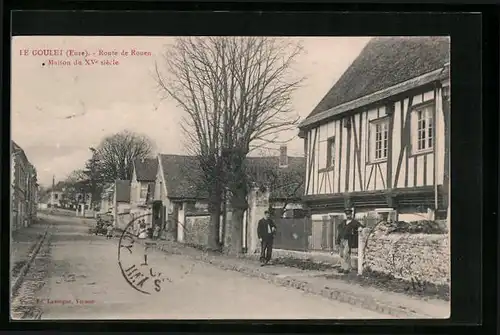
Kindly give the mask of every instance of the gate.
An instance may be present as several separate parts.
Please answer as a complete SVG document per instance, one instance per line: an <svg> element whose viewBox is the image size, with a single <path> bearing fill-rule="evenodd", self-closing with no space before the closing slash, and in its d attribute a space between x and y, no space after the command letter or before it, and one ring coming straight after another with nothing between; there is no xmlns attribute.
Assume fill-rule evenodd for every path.
<svg viewBox="0 0 500 335"><path fill-rule="evenodd" d="M274 241L274 247L278 249L302 251L308 251L308 243L311 232L311 220L307 218L276 218L275 222L277 229L276 235Z"/></svg>
<svg viewBox="0 0 500 335"><path fill-rule="evenodd" d="M336 216L324 215L321 219L317 219L312 221L312 234L310 239L309 248L310 250L321 251L332 251L336 245L336 240L338 233L338 226L342 220L342 216Z"/></svg>

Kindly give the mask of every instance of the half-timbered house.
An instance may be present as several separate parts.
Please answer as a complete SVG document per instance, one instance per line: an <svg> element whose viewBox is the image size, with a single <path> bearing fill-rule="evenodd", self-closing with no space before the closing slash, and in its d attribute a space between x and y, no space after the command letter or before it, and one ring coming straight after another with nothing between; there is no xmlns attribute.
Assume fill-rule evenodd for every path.
<svg viewBox="0 0 500 335"><path fill-rule="evenodd" d="M373 211L392 213L400 220L446 217L449 184L450 40L446 37L381 37L371 39L359 55L299 127L307 158L304 201L314 214L341 213L345 207L354 207L357 215Z"/></svg>

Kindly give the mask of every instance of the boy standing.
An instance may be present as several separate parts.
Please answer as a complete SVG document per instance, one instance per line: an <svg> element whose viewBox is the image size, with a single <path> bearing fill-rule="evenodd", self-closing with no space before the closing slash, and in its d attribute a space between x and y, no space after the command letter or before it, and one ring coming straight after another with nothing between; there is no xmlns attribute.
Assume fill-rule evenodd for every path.
<svg viewBox="0 0 500 335"><path fill-rule="evenodd" d="M108 224L107 227L107 232L106 239L111 239L113 236L113 228L112 224Z"/></svg>
<svg viewBox="0 0 500 335"><path fill-rule="evenodd" d="M341 268L340 272L346 274L350 272L352 268L351 259L351 249L356 245L357 232L360 227L364 227L360 222L355 219L354 220L353 211L351 208L346 208L345 211L346 219L342 221L339 227L339 233L337 239L337 243L340 247L339 253L341 258Z"/></svg>

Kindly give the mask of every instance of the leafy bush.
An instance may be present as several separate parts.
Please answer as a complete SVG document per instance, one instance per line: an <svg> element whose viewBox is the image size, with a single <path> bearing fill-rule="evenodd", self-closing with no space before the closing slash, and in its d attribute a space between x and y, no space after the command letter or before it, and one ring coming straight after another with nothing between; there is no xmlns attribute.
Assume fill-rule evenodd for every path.
<svg viewBox="0 0 500 335"><path fill-rule="evenodd" d="M449 233L445 222L441 221L427 220L421 220L417 221L407 222L404 221L386 222L387 234L396 233L422 234L444 234Z"/></svg>

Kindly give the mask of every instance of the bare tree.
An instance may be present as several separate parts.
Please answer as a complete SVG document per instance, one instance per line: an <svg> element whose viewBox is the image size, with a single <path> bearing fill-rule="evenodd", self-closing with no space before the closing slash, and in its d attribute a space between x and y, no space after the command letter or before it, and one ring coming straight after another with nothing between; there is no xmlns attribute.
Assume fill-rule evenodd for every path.
<svg viewBox="0 0 500 335"><path fill-rule="evenodd" d="M130 180L132 176L133 165L134 159L150 157L153 151L153 145L151 140L146 136L126 130L104 138L95 149L91 148L93 162L88 161L87 170L92 170L88 167L97 168L98 163L98 172L94 171L91 173L99 174L103 181L109 182L113 182L118 179L123 180Z"/></svg>
<svg viewBox="0 0 500 335"><path fill-rule="evenodd" d="M165 52L163 62L165 66L164 72L157 63L155 77L164 96L173 98L186 114L182 125L192 152L198 156L213 201L211 208L220 210L220 201L223 190L227 188L230 197L229 202L232 209L230 252L241 253L243 216L247 206L248 179L245 170L245 160L252 147L267 142L277 142L279 132L295 128L299 117L291 108L291 96L303 78L293 78L292 71L293 62L301 50L300 45L294 44L283 38L253 37L184 37L177 39ZM212 235L218 234L218 215L213 214Z"/></svg>

